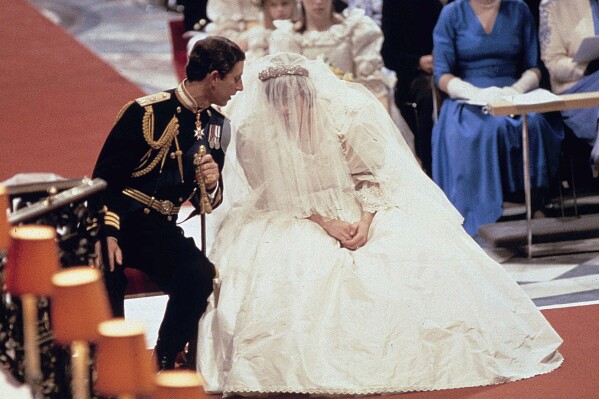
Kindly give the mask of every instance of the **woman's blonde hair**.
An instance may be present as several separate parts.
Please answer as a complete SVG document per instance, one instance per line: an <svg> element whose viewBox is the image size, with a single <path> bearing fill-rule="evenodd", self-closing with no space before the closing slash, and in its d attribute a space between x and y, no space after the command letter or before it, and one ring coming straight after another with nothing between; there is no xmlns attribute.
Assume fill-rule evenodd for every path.
<svg viewBox="0 0 599 399"><path fill-rule="evenodd" d="M267 10L268 3L272 0L252 0L254 4L260 7L263 11L263 22L265 27L270 29L274 29L275 27L273 23L273 20ZM287 0L292 3L293 7L293 11L290 20L294 22L298 21L301 16L299 4L297 0Z"/></svg>

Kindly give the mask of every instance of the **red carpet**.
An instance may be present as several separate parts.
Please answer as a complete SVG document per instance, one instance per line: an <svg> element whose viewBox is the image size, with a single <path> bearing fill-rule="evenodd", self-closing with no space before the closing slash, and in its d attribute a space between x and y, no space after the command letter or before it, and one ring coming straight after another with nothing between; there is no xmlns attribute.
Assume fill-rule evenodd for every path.
<svg viewBox="0 0 599 399"><path fill-rule="evenodd" d="M0 182L18 173L35 172L48 172L71 178L90 175L102 144L114 121L115 115L126 102L144 94L139 88L126 80L62 29L45 18L32 6L23 0L0 1L0 60L0 134L2 139L0 146Z"/></svg>

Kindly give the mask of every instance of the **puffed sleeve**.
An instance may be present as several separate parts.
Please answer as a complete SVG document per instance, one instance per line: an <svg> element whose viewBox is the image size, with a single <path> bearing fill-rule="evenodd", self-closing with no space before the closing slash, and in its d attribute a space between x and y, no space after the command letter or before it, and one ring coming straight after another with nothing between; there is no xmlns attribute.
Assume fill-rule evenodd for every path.
<svg viewBox="0 0 599 399"><path fill-rule="evenodd" d="M383 58L381 55L381 49L383 45L383 32L372 19L364 15L363 10L356 10L348 16L347 23L351 25L352 56L356 66L355 73L357 77L366 77L372 75L376 71L380 70L383 65Z"/></svg>
<svg viewBox="0 0 599 399"><path fill-rule="evenodd" d="M568 37L561 37L567 32L573 35L576 33L569 27L565 32L560 28L564 22L560 19L558 12L559 2L543 0L540 5L540 25L539 29L541 50L541 57L550 74L552 79L561 82L575 82L579 80L583 77L586 66L577 63L573 61L574 52L569 52L565 43L568 41Z"/></svg>
<svg viewBox="0 0 599 399"><path fill-rule="evenodd" d="M354 10L347 18L346 22L350 26L351 50L355 67L354 72L354 79L365 86L377 97L381 97L386 95L389 85L388 78L382 73L383 61L381 54L381 50L383 42L383 35L381 30L372 19L364 15L363 10Z"/></svg>

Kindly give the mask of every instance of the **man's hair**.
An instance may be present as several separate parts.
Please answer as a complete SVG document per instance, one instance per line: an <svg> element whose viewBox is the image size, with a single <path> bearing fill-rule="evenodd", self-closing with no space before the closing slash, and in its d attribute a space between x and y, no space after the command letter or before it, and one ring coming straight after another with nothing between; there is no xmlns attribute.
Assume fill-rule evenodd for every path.
<svg viewBox="0 0 599 399"><path fill-rule="evenodd" d="M230 72L239 61L245 60L245 55L238 45L226 38L218 36L210 36L196 42L189 55L189 59L186 68L187 79L191 81L198 81L202 80L211 72L217 70L221 79Z"/></svg>

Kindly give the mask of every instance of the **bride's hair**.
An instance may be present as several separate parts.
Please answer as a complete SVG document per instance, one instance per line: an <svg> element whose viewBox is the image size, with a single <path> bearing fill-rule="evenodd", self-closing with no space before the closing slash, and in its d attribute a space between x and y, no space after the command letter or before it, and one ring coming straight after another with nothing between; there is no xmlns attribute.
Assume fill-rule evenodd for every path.
<svg viewBox="0 0 599 399"><path fill-rule="evenodd" d="M311 109L314 104L316 96L316 90L309 73L308 69L300 64L304 60L299 57L290 57L285 54L271 56L269 65L258 73L258 79L264 83L264 89L268 102L278 109L282 106L289 107L294 100L300 100L302 105L306 105Z"/></svg>
<svg viewBox="0 0 599 399"><path fill-rule="evenodd" d="M299 100L309 108L313 107L316 96L316 91L312 82L307 75L291 74L286 75L282 75L275 79L269 79L265 81L265 90L268 101L277 108L282 104L288 106L290 102Z"/></svg>

